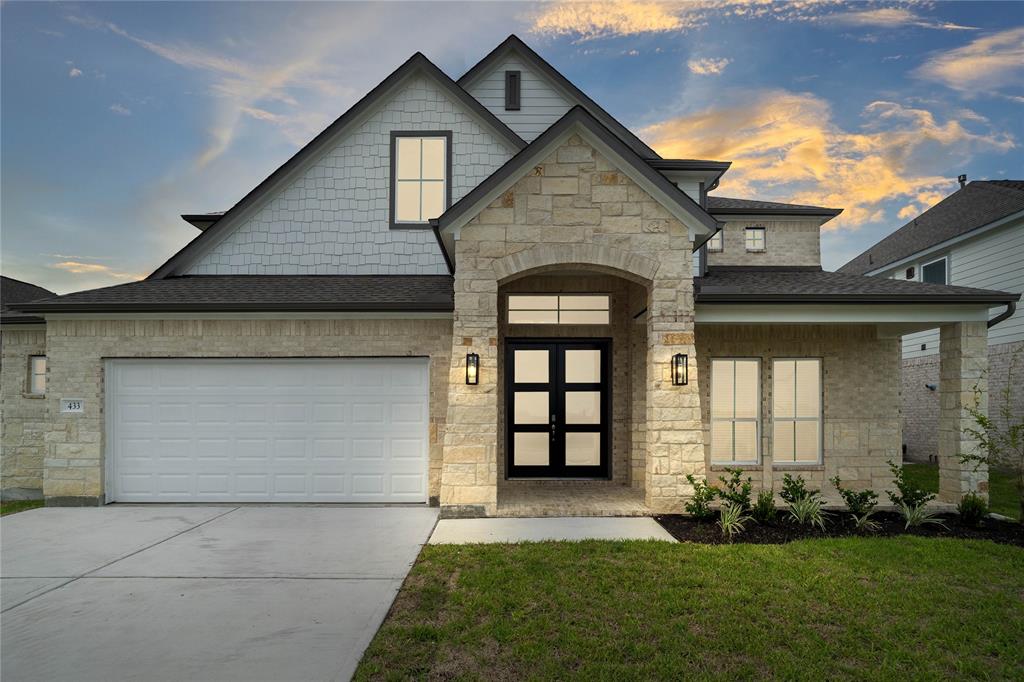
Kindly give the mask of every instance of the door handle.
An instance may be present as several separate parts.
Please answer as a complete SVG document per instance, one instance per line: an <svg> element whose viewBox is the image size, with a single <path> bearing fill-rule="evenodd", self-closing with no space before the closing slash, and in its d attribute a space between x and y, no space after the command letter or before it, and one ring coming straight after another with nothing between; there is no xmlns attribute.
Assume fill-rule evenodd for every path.
<svg viewBox="0 0 1024 682"><path fill-rule="evenodd" d="M555 437L556 425L556 415L552 414L551 416L551 420L550 424L551 428L552 439L553 441Z"/></svg>

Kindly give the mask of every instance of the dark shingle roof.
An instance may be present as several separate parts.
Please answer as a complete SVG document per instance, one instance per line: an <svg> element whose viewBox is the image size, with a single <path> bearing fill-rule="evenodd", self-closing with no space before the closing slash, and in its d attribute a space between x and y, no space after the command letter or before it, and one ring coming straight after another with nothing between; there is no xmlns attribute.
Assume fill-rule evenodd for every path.
<svg viewBox="0 0 1024 682"><path fill-rule="evenodd" d="M1024 180L997 180L993 181L974 181L949 196L839 268L840 272L861 274L878 269L948 240L978 229L1007 216L1024 210Z"/></svg>
<svg viewBox="0 0 1024 682"><path fill-rule="evenodd" d="M64 295L30 306L29 312L108 312L263 311L377 311L450 312L454 306L452 277L445 275L378 276L374 275L211 275L207 276L185 276L136 282Z"/></svg>
<svg viewBox="0 0 1024 682"><path fill-rule="evenodd" d="M955 286L947 286L823 271L813 267L766 267L714 266L709 268L706 276L695 281L696 291L695 298L698 303L729 302L747 302L808 303L819 302L842 303L986 303L999 304L1019 299L1020 294Z"/></svg>
<svg viewBox="0 0 1024 682"><path fill-rule="evenodd" d="M53 292L32 284L4 276L0 276L0 319L5 324L21 323L22 324L43 322L42 318L8 308L10 304L27 302L56 296Z"/></svg>
<svg viewBox="0 0 1024 682"><path fill-rule="evenodd" d="M797 214L829 216L835 216L841 213L842 209L829 208L816 206L743 199L709 195L707 195L707 209L710 214L725 214L734 213L739 214L762 213Z"/></svg>

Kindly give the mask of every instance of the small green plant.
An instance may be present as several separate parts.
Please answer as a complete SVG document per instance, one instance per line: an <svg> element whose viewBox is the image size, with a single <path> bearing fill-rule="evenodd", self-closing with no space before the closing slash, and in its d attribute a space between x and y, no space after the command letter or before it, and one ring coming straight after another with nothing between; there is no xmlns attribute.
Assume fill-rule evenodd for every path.
<svg viewBox="0 0 1024 682"><path fill-rule="evenodd" d="M851 514L855 530L860 533L876 532L881 529L881 524L873 520L872 517L875 513L875 510L870 510L860 515Z"/></svg>
<svg viewBox="0 0 1024 682"><path fill-rule="evenodd" d="M910 505L904 502L898 505L898 509L905 521L905 529L927 525L939 525L945 528L946 527L939 518L935 518L937 512L928 509L926 503L922 503L917 505Z"/></svg>
<svg viewBox="0 0 1024 682"><path fill-rule="evenodd" d="M716 489L712 486L708 485L705 480L697 480L691 473L686 476L687 481L693 486L694 492L692 498L684 504L684 510L698 521L704 521L712 519L714 514L710 506L716 495Z"/></svg>
<svg viewBox="0 0 1024 682"><path fill-rule="evenodd" d="M824 531L826 514L822 507L824 501L816 494L800 498L788 504L789 512L792 520L799 525L816 526Z"/></svg>
<svg viewBox="0 0 1024 682"><path fill-rule="evenodd" d="M728 478L722 476L718 477L725 489L716 489L717 495L725 502L740 506L743 512L751 510L752 478L748 476L744 482L742 478L743 470L736 468L726 468L725 471L729 474Z"/></svg>
<svg viewBox="0 0 1024 682"><path fill-rule="evenodd" d="M849 511L855 518L870 514L874 509L877 503L878 495L873 490L867 489L860 491L856 491L842 486L839 476L835 476L830 480L837 490L843 499Z"/></svg>
<svg viewBox="0 0 1024 682"><path fill-rule="evenodd" d="M783 487L780 496L783 500L789 504L808 497L817 497L819 490L807 490L805 481L802 476L798 475L794 478L789 474L785 474L783 480Z"/></svg>
<svg viewBox="0 0 1024 682"><path fill-rule="evenodd" d="M887 463L892 473L896 491L888 491L887 495L894 506L898 508L904 505L910 508L922 506L934 499L936 495L916 487L905 480L902 467L896 465L891 459Z"/></svg>
<svg viewBox="0 0 1024 682"><path fill-rule="evenodd" d="M727 502L722 505L717 523L723 534L728 540L731 543L735 537L745 530L745 524L751 517L744 513L745 510L737 503Z"/></svg>
<svg viewBox="0 0 1024 682"><path fill-rule="evenodd" d="M962 523L971 527L977 527L981 525L984 518L989 512L988 504L985 499L973 492L964 495L958 504L957 509Z"/></svg>
<svg viewBox="0 0 1024 682"><path fill-rule="evenodd" d="M752 507L751 516L758 524L771 523L776 520L778 513L774 500L774 494L772 490L762 490L758 495L756 502Z"/></svg>

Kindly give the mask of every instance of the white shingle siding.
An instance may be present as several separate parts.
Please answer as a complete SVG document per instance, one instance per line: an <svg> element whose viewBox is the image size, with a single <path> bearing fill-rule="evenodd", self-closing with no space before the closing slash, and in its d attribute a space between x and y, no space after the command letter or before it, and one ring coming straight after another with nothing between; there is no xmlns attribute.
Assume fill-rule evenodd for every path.
<svg viewBox="0 0 1024 682"><path fill-rule="evenodd" d="M429 79L415 77L329 151L188 269L187 274L447 274L447 268L431 229L391 230L389 226L390 139L391 130L453 130L453 166L452 202L458 200L512 157L513 150Z"/></svg>
<svg viewBox="0 0 1024 682"><path fill-rule="evenodd" d="M566 113L573 106L551 84L549 80L533 71L518 58L511 56L496 64L490 72L480 77L468 88L468 92L526 141L532 141ZM506 70L521 71L521 96L520 111L505 111L505 74Z"/></svg>

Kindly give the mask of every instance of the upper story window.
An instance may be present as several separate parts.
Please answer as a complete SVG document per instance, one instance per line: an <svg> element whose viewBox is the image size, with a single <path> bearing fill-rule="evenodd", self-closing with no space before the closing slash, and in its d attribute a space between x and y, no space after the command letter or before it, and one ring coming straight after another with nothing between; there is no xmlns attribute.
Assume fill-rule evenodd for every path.
<svg viewBox="0 0 1024 682"><path fill-rule="evenodd" d="M29 356L28 379L28 383L29 393L36 395L41 395L45 394L46 386L46 380L47 360L46 356Z"/></svg>
<svg viewBox="0 0 1024 682"><path fill-rule="evenodd" d="M947 284L947 259L944 257L937 260L924 264L921 268L921 276L923 282L943 285Z"/></svg>
<svg viewBox="0 0 1024 682"><path fill-rule="evenodd" d="M719 252L723 251L723 231L720 230L713 235L707 242L707 248L709 252Z"/></svg>
<svg viewBox="0 0 1024 682"><path fill-rule="evenodd" d="M606 295L508 295L508 323L514 324L609 324L609 307L610 297Z"/></svg>
<svg viewBox="0 0 1024 682"><path fill-rule="evenodd" d="M451 204L451 131L432 131L428 132L392 132L391 153L391 227L409 226L413 227L426 225L430 219L439 217Z"/></svg>
<svg viewBox="0 0 1024 682"><path fill-rule="evenodd" d="M745 243L746 251L751 252L761 252L765 251L765 233L766 231L764 227L747 227L745 231Z"/></svg>
<svg viewBox="0 0 1024 682"><path fill-rule="evenodd" d="M510 111L516 111L520 110L521 102L521 72L517 70L509 70L505 72L505 110Z"/></svg>

